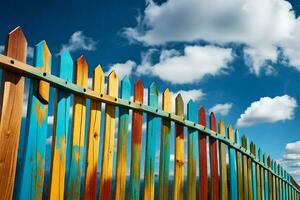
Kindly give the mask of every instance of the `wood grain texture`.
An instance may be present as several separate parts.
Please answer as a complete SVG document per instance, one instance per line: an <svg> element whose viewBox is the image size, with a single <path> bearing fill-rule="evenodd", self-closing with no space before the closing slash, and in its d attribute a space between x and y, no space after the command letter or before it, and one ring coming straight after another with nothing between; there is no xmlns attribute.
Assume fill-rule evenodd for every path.
<svg viewBox="0 0 300 200"><path fill-rule="evenodd" d="M30 86L28 98L28 107L25 136L25 147L22 156L23 160L20 169L17 174L17 178L16 191L15 199L42 199L43 188L44 178L45 156L47 132L48 103L40 99L39 92L40 92L39 83L37 80L33 80L30 82ZM50 72L51 66L51 54L49 50L45 41L44 41L35 46L34 65L38 68L43 71ZM43 88L47 91L42 91L44 95L45 94L50 91L45 88Z"/></svg>
<svg viewBox="0 0 300 200"><path fill-rule="evenodd" d="M237 171L238 187L238 199L243 199L244 195L243 188L243 173L242 160L242 156L240 152L238 151L236 152L237 164ZM241 146L241 140L238 129L237 131L236 129L235 134L235 143L240 146Z"/></svg>
<svg viewBox="0 0 300 200"><path fill-rule="evenodd" d="M101 181L100 184L100 199L106 200L111 198L112 173L113 164L114 146L115 124L116 117L115 112L115 106L113 105L106 104L105 118L104 133L103 143L102 160ZM118 79L116 74L114 70L109 74L108 79L108 95L109 95L116 98L118 97Z"/></svg>
<svg viewBox="0 0 300 200"><path fill-rule="evenodd" d="M0 182L0 192L2 200L6 200L12 199L13 195L14 184L16 169L16 164L20 133L22 113L22 109L24 90L24 77L9 71L4 70L2 76L3 74L3 92L1 109L0 130L0 158L1 162L0 169L0 174L5 175L1 177ZM25 37L20 27L18 27L9 33L5 48L5 55L6 55L22 62L26 62L27 42Z"/></svg>
<svg viewBox="0 0 300 200"><path fill-rule="evenodd" d="M236 155L236 151L235 149L230 147L229 150L229 178L230 182L229 187L229 196L231 200L237 200L238 198L238 191L237 172ZM229 140L233 143L235 143L235 138L233 130L231 125L229 125L227 129Z"/></svg>
<svg viewBox="0 0 300 200"><path fill-rule="evenodd" d="M129 199L136 200L140 199L139 198L140 192L140 176L141 154L141 147L142 131L143 117L143 113L139 111L133 111L132 126L131 150L131 161L129 191ZM139 80L135 83L134 88L134 102L138 103L143 104L144 88L141 80Z"/></svg>
<svg viewBox="0 0 300 200"><path fill-rule="evenodd" d="M184 189L184 127L181 125L176 123L175 126L175 152L174 173L174 181L173 196L174 200L179 200L183 199ZM184 117L184 105L183 100L181 94L178 94L175 100L175 114L181 117Z"/></svg>
<svg viewBox="0 0 300 200"><path fill-rule="evenodd" d="M227 175L227 171L226 154L226 150L227 146L223 143L221 141L219 147L220 155L219 153L220 164L220 168L221 184L220 182L221 189L220 187L221 200L228 200L228 189L227 182L228 180ZM225 137L225 130L224 121L220 119L218 129L219 127L219 134Z"/></svg>
<svg viewBox="0 0 300 200"><path fill-rule="evenodd" d="M214 200L218 200L219 198L219 183L218 164L218 160L217 143L216 139L212 138L210 138L210 155L211 179L211 199ZM210 129L215 132L216 132L216 120L215 116L213 112L211 112L210 117Z"/></svg>
<svg viewBox="0 0 300 200"><path fill-rule="evenodd" d="M155 163L156 141L159 136L158 135L157 131L159 128L159 117L149 114L147 114L147 126L146 147L145 167L144 176L144 187L143 196L144 200L153 200L155 195ZM154 108L158 109L158 104L159 92L157 86L155 82L153 82L150 86L148 90L148 105Z"/></svg>
<svg viewBox="0 0 300 200"><path fill-rule="evenodd" d="M85 177L85 182L84 199L96 199L97 189L97 176L98 160L99 146L100 136L101 114L101 102L93 100L92 99L90 103L89 126L87 140L86 160ZM102 69L98 64L94 70L93 77L93 91L103 94L104 92L104 84L105 76Z"/></svg>
<svg viewBox="0 0 300 200"><path fill-rule="evenodd" d="M69 176L67 179L67 184L66 199L80 199L81 185L81 179L83 172L83 162L84 154L83 156L84 142L85 129L86 119L86 99L81 96L74 96L73 115L73 122L72 137L70 169L69 170ZM76 84L86 89L88 85L88 66L86 61L84 57L80 56L76 62L76 75L75 73Z"/></svg>
<svg viewBox="0 0 300 200"><path fill-rule="evenodd" d="M159 173L159 179L158 198L161 200L165 200L169 199L169 173L170 153L170 137L171 125L171 121L167 119L162 119L161 142L160 152ZM163 93L163 102L162 106L163 111L165 111L169 113L171 113L172 109L172 103L171 94L168 88Z"/></svg>
<svg viewBox="0 0 300 200"><path fill-rule="evenodd" d="M243 198L244 200L248 200L249 198L249 185L248 168L248 159L246 155L244 155L246 154L242 155L243 172ZM242 138L242 148L243 146L246 150L247 148L247 139L245 135L243 135Z"/></svg>
<svg viewBox="0 0 300 200"><path fill-rule="evenodd" d="M198 152L197 145L197 137L198 131L194 129L190 128L188 128L188 167L187 174L188 172L187 179L187 199L192 200L196 199L196 191L197 193L196 186L196 170L197 150ZM195 104L192 100L190 100L187 105L187 119L194 122L197 122L197 110Z"/></svg>
<svg viewBox="0 0 300 200"><path fill-rule="evenodd" d="M52 150L52 155L50 177L50 200L63 200L64 198L65 179L66 167L66 146L67 136L69 132L69 128L70 124L69 122L71 101L71 94L58 89L56 89L54 116ZM60 55L59 72L59 77L67 81L72 82L73 80L73 72L74 68L73 61L69 52L65 51Z"/></svg>
<svg viewBox="0 0 300 200"><path fill-rule="evenodd" d="M208 199L208 169L207 164L208 166L207 155L207 136L204 134L200 132L198 136L199 144L199 199L201 200ZM199 110L198 114L199 116L199 124L205 127L206 127L206 113L204 107L201 107Z"/></svg>
<svg viewBox="0 0 300 200"><path fill-rule="evenodd" d="M119 108L119 113L118 134L117 155L116 174L116 178L115 199L125 200L126 188L126 171L127 149L128 128L129 120L129 110L125 108ZM129 79L127 75L121 82L121 98L129 101L131 96L131 84Z"/></svg>

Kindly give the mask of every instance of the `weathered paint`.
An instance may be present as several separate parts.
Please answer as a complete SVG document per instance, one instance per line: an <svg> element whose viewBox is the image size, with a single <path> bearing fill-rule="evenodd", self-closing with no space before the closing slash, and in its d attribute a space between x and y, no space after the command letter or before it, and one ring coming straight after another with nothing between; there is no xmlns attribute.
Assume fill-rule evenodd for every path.
<svg viewBox="0 0 300 200"><path fill-rule="evenodd" d="M237 160L236 164L237 162L237 170L238 186L238 199L243 199L244 195L243 188L243 178L242 161L242 156L240 152L238 150L236 153ZM241 146L241 139L239 133L239 132L237 129L235 132L235 143L240 146Z"/></svg>
<svg viewBox="0 0 300 200"><path fill-rule="evenodd" d="M221 175L220 173L221 180L220 187L221 200L228 200L228 194L227 171L226 154L226 150L227 146L224 143L220 142L219 148L220 170ZM225 130L224 121L220 119L218 129L219 129L218 133L224 137L225 137Z"/></svg>
<svg viewBox="0 0 300 200"><path fill-rule="evenodd" d="M159 172L159 181L158 198L161 200L168 200L169 196L169 173L170 153L170 139L171 121L167 119L162 119L161 141L160 153ZM171 101L172 101L171 96L169 89L166 89L163 93L163 111L165 111L171 113L172 106Z"/></svg>
<svg viewBox="0 0 300 200"><path fill-rule="evenodd" d="M230 200L237 200L238 198L238 189L237 178L237 174L236 155L236 150L233 148L229 148L229 177L230 183L229 187L230 195L229 194ZM230 141L233 143L235 142L235 139L233 130L231 125L229 125L229 126L227 129L228 136Z"/></svg>
<svg viewBox="0 0 300 200"><path fill-rule="evenodd" d="M129 110L125 108L120 108L119 111L118 135L117 154L116 175L116 180L115 199L118 200L123 200L125 199L126 189L126 170L127 148L128 127L129 121ZM127 75L121 82L121 98L125 100L130 100L131 92L131 84L129 79Z"/></svg>
<svg viewBox="0 0 300 200"><path fill-rule="evenodd" d="M71 154L71 157L69 173L69 177L67 178L66 199L80 199L80 193L81 179L83 172L83 160L84 154L83 156L84 142L85 129L86 115L86 98L79 96L74 96L73 115L73 121ZM84 57L80 56L76 62L76 73L75 77L76 81L76 84L81 86L86 89L88 85L88 66Z"/></svg>
<svg viewBox="0 0 300 200"><path fill-rule="evenodd" d="M104 136L103 140L102 163L101 177L100 188L100 199L106 200L111 198L112 173L113 164L114 146L115 124L116 117L115 114L115 106L113 105L106 104L105 117ZM114 70L109 74L108 79L108 95L113 96L117 102L118 92L118 79L116 74Z"/></svg>
<svg viewBox="0 0 300 200"><path fill-rule="evenodd" d="M153 200L154 198L155 184L155 159L156 145L156 141L159 135L157 134L159 126L159 118L156 116L149 114L147 116L147 124L146 153L145 161L144 182L144 191L143 196L144 200ZM159 92L157 87L155 83L153 82L150 86L148 90L148 105L156 109L158 109L158 100Z"/></svg>
<svg viewBox="0 0 300 200"><path fill-rule="evenodd" d="M218 164L218 156L217 147L217 143L216 139L212 138L210 138L210 154L211 178L211 186L212 184L211 192L212 200L218 200L219 198L219 183ZM210 129L215 132L216 132L216 121L214 113L212 112L210 115Z"/></svg>
<svg viewBox="0 0 300 200"><path fill-rule="evenodd" d="M52 157L50 177L50 200L62 200L64 197L64 193L66 165L66 156L67 134L69 131L69 119L71 94L57 89L56 91L55 104L55 110L53 127L52 146ZM73 78L73 61L69 52L65 50L60 56L59 73L59 77L64 79L67 81L72 82Z"/></svg>
<svg viewBox="0 0 300 200"><path fill-rule="evenodd" d="M139 111L133 111L132 124L131 150L131 161L129 189L129 199L136 200L140 199L139 198L140 192L140 176L141 154L141 147L142 131L143 117L143 113ZM143 104L144 88L141 80L139 80L135 83L134 88L134 102L138 103Z"/></svg>
<svg viewBox="0 0 300 200"><path fill-rule="evenodd" d="M189 128L188 131L188 165L187 174L188 172L187 179L187 199L192 200L196 199L196 165L197 149L197 137L198 131L195 129ZM197 118L197 110L195 104L192 100L190 100L187 105L187 119L194 122L198 121Z"/></svg>
<svg viewBox="0 0 300 200"><path fill-rule="evenodd" d="M199 199L208 199L208 180L207 153L207 137L204 133L200 132L199 133L198 137L199 143L199 186L200 187L199 194ZM200 107L198 115L199 115L199 124L205 127L206 127L206 115L204 107Z"/></svg>
<svg viewBox="0 0 300 200"><path fill-rule="evenodd" d="M99 144L100 136L101 114L101 102L93 100L91 100L90 105L89 129L88 131L87 144L86 158L87 158L86 162L85 177L85 182L84 199L96 199L97 189L96 185L97 183L97 172L98 164ZM93 81L93 91L103 94L104 92L104 82L105 76L102 69L99 64L94 70Z"/></svg>
<svg viewBox="0 0 300 200"><path fill-rule="evenodd" d="M20 170L17 175L16 195L14 199L42 199L43 188L44 178L45 156L47 129L48 105L41 100L39 96L39 81L33 80L30 84L30 89L28 97L28 108L25 135L26 133L26 141L25 148L22 155L23 159ZM51 69L51 55L49 50L45 41L42 41L35 46L34 65L41 70L49 73ZM49 93L49 89L48 91L42 91L45 93Z"/></svg>

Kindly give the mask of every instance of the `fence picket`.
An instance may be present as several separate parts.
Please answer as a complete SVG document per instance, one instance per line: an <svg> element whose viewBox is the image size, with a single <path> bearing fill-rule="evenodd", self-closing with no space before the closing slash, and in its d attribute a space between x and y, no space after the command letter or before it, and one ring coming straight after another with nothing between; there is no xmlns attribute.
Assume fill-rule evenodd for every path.
<svg viewBox="0 0 300 200"><path fill-rule="evenodd" d="M271 172L269 170L268 175L269 194L270 199L273 199L273 181ZM268 169L271 170L271 163L270 156L268 156L267 159Z"/></svg>
<svg viewBox="0 0 300 200"><path fill-rule="evenodd" d="M67 179L67 184L66 199L80 199L80 194L81 178L83 171L82 166L83 168L83 160L84 154L83 156L84 140L85 131L86 111L86 98L79 96L74 96L73 115L73 122L72 127L73 125L71 140L72 144L71 149L71 153L69 175ZM86 89L88 85L88 66L84 57L80 56L76 62L76 75L75 73L76 84L81 86Z"/></svg>
<svg viewBox="0 0 300 200"><path fill-rule="evenodd" d="M223 200L227 200L228 198L227 175L227 171L226 154L226 150L227 146L224 143L220 142L219 149L220 168L221 184L221 192L220 190L221 198ZM224 122L225 121L221 120L219 122L219 134L225 137L225 129Z"/></svg>
<svg viewBox="0 0 300 200"><path fill-rule="evenodd" d="M70 104L71 98L71 94L61 90L57 89L55 99L55 108L53 128L52 145L52 157L50 177L50 200L62 200L64 197L65 175L66 169L66 156L67 134L69 131ZM69 52L65 51L60 55L59 72L59 77L69 82L73 82L73 61Z"/></svg>
<svg viewBox="0 0 300 200"><path fill-rule="evenodd" d="M13 196L14 182L16 171L16 165L19 141L21 125L22 111L23 104L24 86L24 77L18 74L5 70L3 70L2 75L3 79L2 80L3 84L2 87L3 93L1 105L0 134L0 159L2 164L0 166L0 174L5 175L0 178L0 190L1 198L6 199L12 199ZM18 27L9 33L5 48L5 55L9 56L12 58L20 61L26 63L27 46L27 42L25 37L20 27Z"/></svg>
<svg viewBox="0 0 300 200"><path fill-rule="evenodd" d="M145 165L144 180L144 200L154 200L155 184L155 160L156 144L157 136L158 138L157 132L159 125L159 118L151 114L147 114L147 128L146 149ZM158 100L159 92L155 82L153 82L150 86L148 90L148 105L156 109L158 109Z"/></svg>
<svg viewBox="0 0 300 200"><path fill-rule="evenodd" d="M199 157L199 189L200 187L199 194L199 199L208 199L208 182L207 155L207 136L203 133L200 132L198 136L199 144L199 152L200 150ZM205 127L206 127L206 115L204 107L201 107L199 110L199 124Z"/></svg>
<svg viewBox="0 0 300 200"><path fill-rule="evenodd" d="M97 180L98 155L99 151L100 129L101 121L101 102L93 100L91 100L90 104L90 108L89 127L87 139L86 161L85 178L85 184L84 199L96 199L97 190L96 186ZM102 69L99 64L94 70L93 79L93 91L103 94L104 92L104 82L105 76Z"/></svg>
<svg viewBox="0 0 300 200"><path fill-rule="evenodd" d="M253 199L253 194L252 181L253 183L252 178L252 158L248 156L247 157L247 165L248 181L248 190L249 200ZM250 144L247 138L246 140L247 144L246 147L248 154L250 151Z"/></svg>
<svg viewBox="0 0 300 200"><path fill-rule="evenodd" d="M259 165L258 164L259 171L260 173L256 175L258 176L257 179L260 179L260 185L261 195L261 199L264 200L265 198L264 183L265 185L264 178L264 168ZM262 151L259 147L258 150L258 158L261 163L263 163L263 158Z"/></svg>
<svg viewBox="0 0 300 200"><path fill-rule="evenodd" d="M141 153L141 147L142 133L143 117L143 113L139 111L133 111L132 124L132 128L131 149L131 159L130 178L130 182L129 199L137 200L139 199L140 191L140 175ZM134 102L138 103L142 105L143 104L144 88L141 80L139 80L135 83L134 88Z"/></svg>
<svg viewBox="0 0 300 200"><path fill-rule="evenodd" d="M243 175L242 160L242 156L240 152L238 150L236 153L237 160L236 164L237 162L237 170L238 186L238 199L243 199L244 195L243 186ZM235 132L235 143L240 146L241 146L241 139L239 133L239 132L237 129Z"/></svg>
<svg viewBox="0 0 300 200"><path fill-rule="evenodd" d="M258 173L256 169L256 165L254 161L253 162L251 158L251 164L252 170L251 168L252 176L251 174L252 178L252 191L250 191L253 195L252 199L258 199L258 193L261 191L257 190L257 183L256 174ZM251 140L250 147L250 151L253 156L256 157L256 149L255 145Z"/></svg>
<svg viewBox="0 0 300 200"><path fill-rule="evenodd" d="M126 170L127 148L128 147L127 140L128 134L129 114L129 110L125 108L120 108L119 111L118 135L117 154L116 175L116 180L115 199L119 200L123 200L125 199L126 189ZM121 98L129 101L131 96L131 84L129 79L127 75L121 82Z"/></svg>
<svg viewBox="0 0 300 200"><path fill-rule="evenodd" d="M212 138L210 138L210 155L211 179L211 190L212 200L218 200L219 198L219 184L218 165L218 160L217 143L216 139ZM211 112L210 117L210 129L216 133L216 121L215 116L213 112Z"/></svg>
<svg viewBox="0 0 300 200"><path fill-rule="evenodd" d="M187 199L193 200L196 199L196 192L197 194L196 185L196 169L197 139L197 135L198 133L196 129L188 128L188 165L187 174L188 172L187 179ZM195 103L191 100L190 100L187 105L187 119L194 122L198 121L197 119L197 115Z"/></svg>
<svg viewBox="0 0 300 200"><path fill-rule="evenodd" d="M169 173L170 153L170 137L171 125L171 121L167 119L162 119L161 142L160 152L159 173L159 183L158 198L161 200L167 200L169 197ZM170 113L171 113L172 105L171 101L172 103L171 95L169 89L166 89L163 93L163 101L162 107L163 111Z"/></svg>
<svg viewBox="0 0 300 200"><path fill-rule="evenodd" d="M243 162L242 160L243 166L243 194L244 194L243 198L244 200L248 200L249 198L249 185L248 180L249 182L248 177L248 159L246 155L241 156L243 157ZM242 138L242 147L244 147L247 151L247 139L245 135L243 135Z"/></svg>
<svg viewBox="0 0 300 200"><path fill-rule="evenodd" d="M265 178L264 181L265 189L264 187L265 196L265 200L268 200L270 196L269 193L269 184L268 171L267 169L263 170L265 171L264 178ZM268 163L266 154L263 154L263 159L265 167L268 167Z"/></svg>
<svg viewBox="0 0 300 200"><path fill-rule="evenodd" d="M229 170L230 190L229 195L231 200L237 200L238 198L238 192L237 175L236 154L236 150L233 148L229 148ZM229 125L227 129L229 139L233 144L235 139L234 137L234 133L231 125Z"/></svg>
<svg viewBox="0 0 300 200"><path fill-rule="evenodd" d="M183 199L184 189L184 127L176 122L175 129L175 152L174 173L174 189L173 191L174 195L174 200L178 200ZM178 94L176 98L175 103L176 107L175 108L175 114L181 117L184 117L184 105L183 100L181 94Z"/></svg>
<svg viewBox="0 0 300 200"><path fill-rule="evenodd" d="M115 106L113 105L106 104L105 117L104 136L103 140L102 163L101 175L100 190L100 199L110 199L111 197L112 172L113 162L114 146L115 124L116 117L115 114ZM108 79L108 95L109 95L115 98L115 101L117 101L118 93L118 79L116 74L114 70L109 74Z"/></svg>

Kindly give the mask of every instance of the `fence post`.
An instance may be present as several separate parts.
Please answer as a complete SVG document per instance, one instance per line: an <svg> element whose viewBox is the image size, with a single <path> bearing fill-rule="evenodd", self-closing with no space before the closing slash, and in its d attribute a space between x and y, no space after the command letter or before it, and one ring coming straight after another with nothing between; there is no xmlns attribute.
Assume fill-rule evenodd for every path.
<svg viewBox="0 0 300 200"><path fill-rule="evenodd" d="M224 143L220 142L219 149L220 168L221 184L221 191L220 189L221 196L221 200L227 200L228 198L227 175L227 171L226 154L226 150L227 146ZM224 137L225 137L225 129L224 122L225 121L221 120L219 122L219 134Z"/></svg>
<svg viewBox="0 0 300 200"><path fill-rule="evenodd" d="M175 126L175 149L174 174L174 190L173 192L174 200L178 200L183 199L184 189L184 126L181 125L176 123ZM178 94L175 101L175 114L181 117L184 117L184 105L183 100L181 94Z"/></svg>
<svg viewBox="0 0 300 200"><path fill-rule="evenodd" d="M116 180L115 199L120 200L125 200L126 188L126 173L127 149L128 145L127 144L128 131L129 117L129 110L125 108L119 108L119 114L118 133L117 154L116 175ZM121 82L121 98L129 101L131 96L131 84L129 79L127 75Z"/></svg>
<svg viewBox="0 0 300 200"><path fill-rule="evenodd" d="M66 92L62 90L56 89L54 117L53 131L52 142L52 158L50 176L50 200L63 199L64 197L65 180L66 164L66 153L67 137L69 130L69 124L71 100L71 94ZM65 51L60 55L59 72L59 77L69 82L73 82L73 71L74 67L73 65L73 61L69 52Z"/></svg>
<svg viewBox="0 0 300 200"><path fill-rule="evenodd" d="M230 199L233 200L237 200L238 198L238 190L237 177L237 173L236 156L236 151L235 149L230 147L229 150L229 162L230 186ZM231 143L234 143L234 133L231 125L229 125L229 126L227 129L229 139Z"/></svg>
<svg viewBox="0 0 300 200"><path fill-rule="evenodd" d="M48 106L49 88L46 82L40 82L36 80L31 80L30 85L30 89L28 97L28 107L25 136L25 147L22 153L23 158L20 170L17 174L16 195L15 199L42 199L44 178L45 156L47 129ZM42 71L49 73L51 69L51 55L45 40L36 45L35 50L34 65Z"/></svg>
<svg viewBox="0 0 300 200"><path fill-rule="evenodd" d="M140 188L140 174L141 152L141 145L142 133L143 117L143 113L140 111L133 111L132 124L131 150L131 159L130 178L130 182L129 199L139 200ZM134 88L134 102L143 105L144 88L141 80L139 80L135 83Z"/></svg>
<svg viewBox="0 0 300 200"><path fill-rule="evenodd" d="M95 100L91 100L90 104L90 108L89 127L87 139L86 161L85 178L85 184L84 199L96 199L97 189L97 174L98 162L99 144L100 136L101 114L101 102ZM94 70L93 81L93 91L102 94L104 93L104 84L105 76L102 69L98 64Z"/></svg>
<svg viewBox="0 0 300 200"><path fill-rule="evenodd" d="M0 190L1 198L5 200L8 199L12 199L13 196L14 182L16 171L16 165L18 148L20 133L22 113L23 100L24 90L24 77L9 71L3 69L3 88L2 105L0 105L2 109L0 123L0 159L2 164L0 166L0 174L4 175L0 180ZM18 27L9 33L5 49L5 55L6 55L22 62L26 62L27 42L25 37L20 27Z"/></svg>

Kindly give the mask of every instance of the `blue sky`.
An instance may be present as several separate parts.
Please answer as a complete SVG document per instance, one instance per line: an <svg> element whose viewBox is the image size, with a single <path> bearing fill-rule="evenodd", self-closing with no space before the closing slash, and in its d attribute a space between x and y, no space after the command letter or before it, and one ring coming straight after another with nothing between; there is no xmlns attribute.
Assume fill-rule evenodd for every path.
<svg viewBox="0 0 300 200"><path fill-rule="evenodd" d="M63 49L69 49L74 59L82 54L87 58L90 78L95 65L100 63L106 73L115 68L120 77L128 75L133 82L141 78L146 88L152 81L156 81L161 92L168 87L175 94L179 91L184 93L186 104L189 97L195 100L198 106L204 105L206 109L215 111L218 119L222 119L238 128L266 152L279 161L294 175L300 177L300 114L299 110L300 94L300 50L300 20L299 16L300 4L296 1L272 0L229 0L225 6L222 0L218 0L212 3L208 0L193 0L143 1L139 0L121 1L92 1L88 3L77 1L13 2L6 2L6 9L1 11L0 31L0 45L5 43L6 34L18 25L22 27L31 48L45 38L53 56L53 74L57 73L58 54ZM28 62L32 62L32 49L30 49Z"/></svg>

